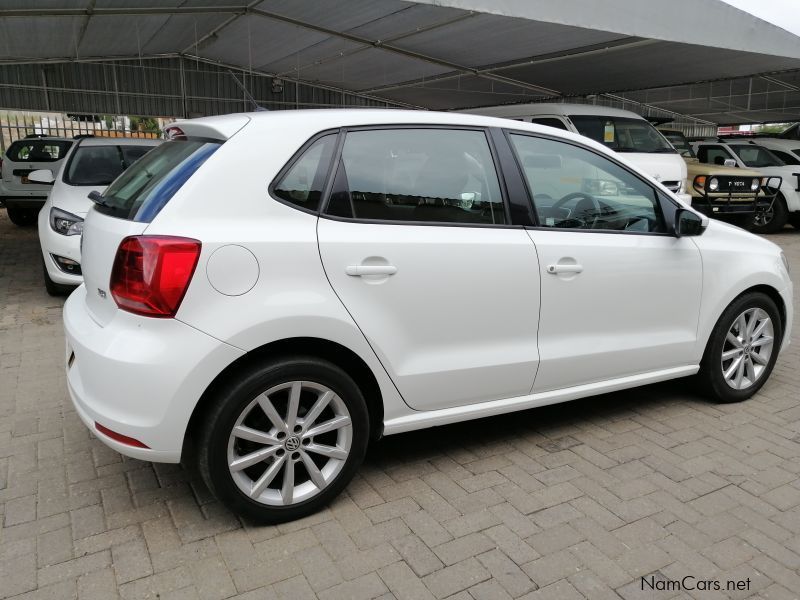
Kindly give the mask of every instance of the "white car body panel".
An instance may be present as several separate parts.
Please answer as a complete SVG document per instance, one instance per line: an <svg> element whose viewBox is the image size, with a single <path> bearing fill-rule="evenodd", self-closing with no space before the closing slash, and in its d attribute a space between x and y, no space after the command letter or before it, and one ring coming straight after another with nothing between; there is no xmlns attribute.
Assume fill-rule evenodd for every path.
<svg viewBox="0 0 800 600"><path fill-rule="evenodd" d="M694 373L717 317L736 295L754 285L768 285L779 291L791 317L792 285L774 245L738 229L703 218L708 230L700 237L680 238L664 235L570 233L517 228L487 229L465 227L413 226L333 221L286 205L269 197L268 184L302 145L316 133L337 127L402 123L504 127L554 135L551 128L487 117L447 113L383 110L314 110L259 113L176 123L183 131L236 131L177 192L150 224L128 221L90 210L84 227L85 285L69 297L64 312L68 351L76 354L68 373L70 393L84 421L92 428L94 420L151 446L140 450L99 437L120 452L148 460L178 461L190 414L211 382L238 359L273 342L295 338L316 338L345 347L362 359L376 379L382 397L385 433L395 433L577 398ZM199 263L175 319L155 319L119 310L107 288L117 246L126 235L180 235L202 241ZM579 307L564 282L542 269L584 244L582 296L613 312L614 320L584 334L568 321ZM242 269L242 293L226 294L215 289L209 258L231 244L247 249L256 259L258 270ZM456 320L445 309L418 316L420 331L402 332L403 322L391 322L391 307L411 302L417 311L420 301L414 292L455 305ZM342 269L372 255L398 261L396 279L374 285L346 275ZM560 323L576 345L600 341L604 352L593 358L587 373L569 373L570 355L558 335ZM558 132L561 138L582 144L623 163L627 159L577 134ZM440 348L458 342L462 364L448 362ZM481 322L462 322L471 307L501 331L493 331ZM463 266L447 245L470 247L470 262ZM444 253L439 262L420 250L423 245ZM655 339L656 351L646 348L641 329ZM484 381L468 376L464 363L483 373ZM480 356L478 334L492 337ZM507 323L489 311L496 306L504 310ZM451 290L440 282L447 277L458 277ZM264 139L281 140L265 151ZM536 291L542 285L541 319ZM449 398L435 398L444 384ZM607 327L622 328L609 337ZM782 342L788 343L791 321ZM397 297L384 293L397 288Z"/></svg>
<svg viewBox="0 0 800 600"><path fill-rule="evenodd" d="M530 391L538 365L537 335L540 291L536 250L523 229L439 227L433 236L429 225L380 225L372 227L357 223L321 218L318 228L320 252L328 280L389 372L407 403L415 409L436 409L524 395ZM398 272L390 276L348 276L346 267L362 265L392 264ZM474 273L482 273L480 283L474 279Z"/></svg>
<svg viewBox="0 0 800 600"><path fill-rule="evenodd" d="M615 235L603 232L568 232L542 228L528 231L538 251L542 285L542 315L558 315L558 318L541 318L538 340L541 362L533 392L541 392L697 363L701 357L695 355L698 311L702 289L702 266L700 254L691 238L654 235ZM578 274L549 272L550 265L579 264L583 270Z"/></svg>

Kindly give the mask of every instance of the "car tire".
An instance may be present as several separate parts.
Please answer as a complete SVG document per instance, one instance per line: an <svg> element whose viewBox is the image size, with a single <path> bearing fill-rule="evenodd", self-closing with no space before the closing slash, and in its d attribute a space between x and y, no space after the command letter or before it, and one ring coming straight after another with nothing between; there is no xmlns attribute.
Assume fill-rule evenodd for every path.
<svg viewBox="0 0 800 600"><path fill-rule="evenodd" d="M41 264L43 275L43 279L46 291L51 296L57 297L58 296L67 296L74 290L76 286L61 284L54 282L49 276L43 257L41 257Z"/></svg>
<svg viewBox="0 0 800 600"><path fill-rule="evenodd" d="M722 403L738 402L750 398L764 385L771 373L778 355L783 334L781 317L775 302L768 296L759 292L750 292L740 296L727 307L715 325L708 342L697 377L704 391L713 399Z"/></svg>
<svg viewBox="0 0 800 600"><path fill-rule="evenodd" d="M750 222L748 229L753 233L760 234L771 234L782 230L788 221L789 217L789 213L785 199L782 193L778 192L772 204L770 212L762 212L760 217L758 214L752 216Z"/></svg>
<svg viewBox="0 0 800 600"><path fill-rule="evenodd" d="M202 421L196 446L199 471L212 493L232 511L263 523L279 523L310 515L325 506L343 490L363 460L369 440L369 420L365 399L357 384L341 368L327 361L311 357L291 357L238 370L212 392ZM315 430L331 423L340 423L336 429L312 435ZM295 397L297 420L292 420L290 405ZM325 405L313 415L318 403Z"/></svg>
<svg viewBox="0 0 800 600"><path fill-rule="evenodd" d="M25 207L13 206L9 206L6 208L10 221L18 226L24 226L22 227L33 225L37 220L38 210Z"/></svg>
<svg viewBox="0 0 800 600"><path fill-rule="evenodd" d="M800 212L794 212L789 214L789 222L794 228L799 229L800 229Z"/></svg>

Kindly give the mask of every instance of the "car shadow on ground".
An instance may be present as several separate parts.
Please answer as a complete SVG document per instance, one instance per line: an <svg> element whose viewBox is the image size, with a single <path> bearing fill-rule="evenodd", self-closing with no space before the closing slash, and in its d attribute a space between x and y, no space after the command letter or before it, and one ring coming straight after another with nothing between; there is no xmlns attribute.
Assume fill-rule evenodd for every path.
<svg viewBox="0 0 800 600"><path fill-rule="evenodd" d="M568 448L570 441L557 442L574 432L615 421L641 416L643 412L650 412L647 418L652 419L660 407L667 408L679 403L694 405L698 403L713 407L717 405L698 393L693 385L693 377L674 380L590 397L567 402L409 432L384 437L371 446L365 460L366 465L380 469L386 468L390 463L423 461L444 454L503 443L512 443L519 439L525 439L526 443L534 442L551 451Z"/></svg>

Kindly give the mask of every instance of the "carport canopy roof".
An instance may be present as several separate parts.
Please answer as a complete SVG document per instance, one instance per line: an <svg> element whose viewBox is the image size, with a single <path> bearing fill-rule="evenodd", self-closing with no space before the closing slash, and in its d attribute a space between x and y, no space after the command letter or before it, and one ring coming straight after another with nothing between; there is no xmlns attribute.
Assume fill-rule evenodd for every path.
<svg viewBox="0 0 800 600"><path fill-rule="evenodd" d="M535 2L524 0L351 0L335 2L304 0L5 0L0 7L0 64L182 55L293 80L322 84L401 105L437 109L453 109L591 95L611 94L715 123L800 120L800 37L718 0L546 0Z"/></svg>

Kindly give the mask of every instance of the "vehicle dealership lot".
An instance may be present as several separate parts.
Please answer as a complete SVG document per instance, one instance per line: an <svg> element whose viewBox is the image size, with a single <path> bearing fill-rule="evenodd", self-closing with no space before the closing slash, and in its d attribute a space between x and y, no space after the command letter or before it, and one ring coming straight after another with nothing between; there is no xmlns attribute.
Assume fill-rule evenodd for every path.
<svg viewBox="0 0 800 600"><path fill-rule="evenodd" d="M642 576L651 582L717 580L749 583L733 597L795 598L800 587L800 373L798 329L767 384L751 401L717 406L696 396L680 381L499 417L390 437L373 446L352 484L327 510L306 519L268 528L241 522L216 503L196 476L175 465L156 465L122 457L91 437L73 410L65 390L61 300L48 297L41 284L36 230L12 226L3 212L0 220L0 410L0 599L25 594L53 598L224 598L249 592L252 598L428 598L545 598L728 597L728 592L642 590ZM788 229L770 238L782 246L796 274L800 268L800 231Z"/></svg>

